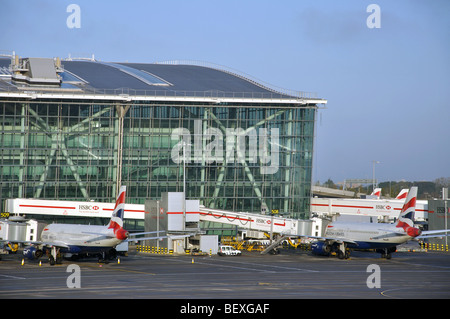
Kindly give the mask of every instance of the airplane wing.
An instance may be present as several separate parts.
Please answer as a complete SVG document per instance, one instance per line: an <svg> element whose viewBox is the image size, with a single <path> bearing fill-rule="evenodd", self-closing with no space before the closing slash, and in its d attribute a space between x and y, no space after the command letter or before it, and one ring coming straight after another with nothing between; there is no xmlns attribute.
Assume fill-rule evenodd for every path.
<svg viewBox="0 0 450 319"><path fill-rule="evenodd" d="M393 231L386 234L373 237L371 238L375 239L379 239L388 238L404 236L406 235L405 232L397 231ZM378 229L381 231L386 231L383 229Z"/></svg>
<svg viewBox="0 0 450 319"><path fill-rule="evenodd" d="M371 238L374 239L383 239L396 237L400 237L405 236L404 232L402 235L402 233L392 232L394 233L390 233L386 234L373 237Z"/></svg>
<svg viewBox="0 0 450 319"><path fill-rule="evenodd" d="M423 231L420 235L415 238L419 239L428 238L440 237L449 236L450 229L446 229L448 230L441 230Z"/></svg>
<svg viewBox="0 0 450 319"><path fill-rule="evenodd" d="M41 245L49 247L54 247L69 248L69 247L66 243L59 241L52 242L34 241L13 240L12 240L0 240L0 242L11 243L17 243L31 245Z"/></svg>
<svg viewBox="0 0 450 319"><path fill-rule="evenodd" d="M165 233L165 231L153 231L149 232L145 232L135 233L131 233L130 232L129 237L133 237L143 235L152 234L161 233Z"/></svg>
<svg viewBox="0 0 450 319"><path fill-rule="evenodd" d="M117 237L112 233L111 234L107 233L103 233L87 232L81 232L82 234L97 235L98 235L97 237L86 240L86 242L94 242L96 241L105 239L109 238L113 238Z"/></svg>
<svg viewBox="0 0 450 319"><path fill-rule="evenodd" d="M145 240L160 239L168 238L168 237L163 235L159 235L160 233L164 235L165 231L150 231L150 232L130 233L128 239L125 241L132 242L136 242L141 240ZM136 236L148 235L151 234L157 234L153 236L142 237L138 237Z"/></svg>
<svg viewBox="0 0 450 319"><path fill-rule="evenodd" d="M115 237L114 233L110 232L112 233L108 233L94 232L80 232L83 234L96 235L104 237Z"/></svg>
<svg viewBox="0 0 450 319"><path fill-rule="evenodd" d="M0 239L0 242L5 243L10 243L27 244L32 244L39 245L44 243L40 241L31 241L15 240L6 240Z"/></svg>
<svg viewBox="0 0 450 319"><path fill-rule="evenodd" d="M143 240L162 239L168 238L173 239L179 239L189 237L192 235L188 234L190 235L175 235L157 236L147 237L129 238L124 241L131 242L135 242Z"/></svg>
<svg viewBox="0 0 450 319"><path fill-rule="evenodd" d="M42 245L50 247L68 248L70 248L66 243L58 241L54 242L43 242Z"/></svg>
<svg viewBox="0 0 450 319"><path fill-rule="evenodd" d="M320 241L327 241L331 243L335 243L334 242L341 244L342 243L348 243L357 245L357 242L354 241L346 238L335 237L321 237L309 236L305 236L307 237L316 239Z"/></svg>
<svg viewBox="0 0 450 319"><path fill-rule="evenodd" d="M160 233L164 233L167 231L151 231L151 232L131 233L126 241L130 242L136 242L142 240L163 239L168 238L173 239L177 239L189 237L195 234L193 233L186 234L172 235L159 235ZM143 237L135 237L137 236L146 235L149 234L156 234L155 236Z"/></svg>
<svg viewBox="0 0 450 319"><path fill-rule="evenodd" d="M282 234L285 236L293 238L297 237L298 238L308 238L315 239L321 241L328 241L332 243L336 242L339 243L348 243L357 245L357 242L354 241L346 238L340 237L330 237L314 236L302 235L298 235Z"/></svg>

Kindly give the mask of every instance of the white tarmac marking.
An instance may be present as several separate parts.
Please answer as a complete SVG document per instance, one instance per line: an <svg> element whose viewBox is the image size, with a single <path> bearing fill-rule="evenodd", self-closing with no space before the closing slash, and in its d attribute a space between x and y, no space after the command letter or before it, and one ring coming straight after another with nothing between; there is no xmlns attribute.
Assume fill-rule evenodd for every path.
<svg viewBox="0 0 450 319"><path fill-rule="evenodd" d="M17 279L24 280L27 278L21 277L6 275L4 275L0 274L0 277L5 277L11 279Z"/></svg>

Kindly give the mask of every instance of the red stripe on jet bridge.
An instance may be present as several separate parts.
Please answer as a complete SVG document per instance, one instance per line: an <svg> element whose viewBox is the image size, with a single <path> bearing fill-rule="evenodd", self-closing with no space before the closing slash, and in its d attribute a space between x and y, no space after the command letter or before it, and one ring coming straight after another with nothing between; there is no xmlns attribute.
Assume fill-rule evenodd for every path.
<svg viewBox="0 0 450 319"><path fill-rule="evenodd" d="M332 205L332 207L339 207L356 208L361 208L374 209L374 207L368 206L359 206L341 205ZM327 207L330 205L326 204L318 204L312 203L311 206L320 206ZM428 210L424 209L416 209L418 208L414 209L417 211L428 212ZM393 210L401 211L403 209L401 208L393 208Z"/></svg>
<svg viewBox="0 0 450 319"><path fill-rule="evenodd" d="M286 225L285 221L283 224L279 223L274 223L274 225L279 226L286 226Z"/></svg>
<svg viewBox="0 0 450 319"><path fill-rule="evenodd" d="M123 211L128 212L138 212L145 213L145 210L132 210L126 209ZM112 211L115 209L103 208L103 211Z"/></svg>
<svg viewBox="0 0 450 319"><path fill-rule="evenodd" d="M421 211L426 212L429 210L421 209L415 209L415 211ZM403 209L401 208L394 208L394 210L400 211Z"/></svg>
<svg viewBox="0 0 450 319"><path fill-rule="evenodd" d="M373 209L373 206L360 206L344 205L332 205L332 207L336 207L349 208L360 208Z"/></svg>
<svg viewBox="0 0 450 319"><path fill-rule="evenodd" d="M373 209L373 206L361 206L345 205L331 205L333 207L350 208L360 208ZM327 204L310 204L313 206L319 206L328 207L329 205Z"/></svg>
<svg viewBox="0 0 450 319"><path fill-rule="evenodd" d="M71 207L57 206L52 206L36 205L19 205L19 207L37 208L45 208L62 209L76 209L75 207Z"/></svg>
<svg viewBox="0 0 450 319"><path fill-rule="evenodd" d="M167 212L167 214L183 214L183 212ZM186 214L200 214L200 212L186 212Z"/></svg>

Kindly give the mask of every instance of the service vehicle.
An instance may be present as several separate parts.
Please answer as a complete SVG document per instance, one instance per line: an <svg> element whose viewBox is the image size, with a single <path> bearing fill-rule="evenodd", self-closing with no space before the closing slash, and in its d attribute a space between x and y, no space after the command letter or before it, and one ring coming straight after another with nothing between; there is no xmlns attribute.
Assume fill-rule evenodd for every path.
<svg viewBox="0 0 450 319"><path fill-rule="evenodd" d="M239 256L243 253L239 250L238 250L231 246L225 245L220 245L218 251L218 255L221 256Z"/></svg>

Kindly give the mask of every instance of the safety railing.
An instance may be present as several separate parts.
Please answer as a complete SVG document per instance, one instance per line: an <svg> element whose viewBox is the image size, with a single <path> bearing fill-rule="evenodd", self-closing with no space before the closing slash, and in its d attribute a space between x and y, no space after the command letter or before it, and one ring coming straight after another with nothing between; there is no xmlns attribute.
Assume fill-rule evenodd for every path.
<svg viewBox="0 0 450 319"><path fill-rule="evenodd" d="M291 90L278 87L266 82L260 80L250 75L226 66L216 64L208 62L203 61L191 60L171 60L169 61L157 62L154 64L175 65L188 65L204 67L213 69L233 75L254 84L255 85L264 89L269 90L275 93L280 94L287 96L299 98L317 98L317 93L313 92L308 92Z"/></svg>
<svg viewBox="0 0 450 319"><path fill-rule="evenodd" d="M142 245L136 245L136 251L142 253L148 253L164 255L173 255L173 249L170 249L161 247Z"/></svg>
<svg viewBox="0 0 450 319"><path fill-rule="evenodd" d="M318 100L317 103L321 103L322 99L319 99L315 96L308 96L308 94L301 94L301 96L296 96L283 93L273 92L228 92L217 90L197 91L161 90L138 90L129 88L107 89L84 88L80 87L64 88L23 87L19 89L11 86L0 86L0 94L4 93L29 95L46 94L49 98L52 95L67 95L85 98L103 96L106 98L110 96L119 97L125 99L129 97L147 97L170 98L211 98L246 99L283 100L294 100L309 99Z"/></svg>
<svg viewBox="0 0 450 319"><path fill-rule="evenodd" d="M449 245L430 243L420 242L420 245L421 249L429 251L436 251L445 252L449 252Z"/></svg>

